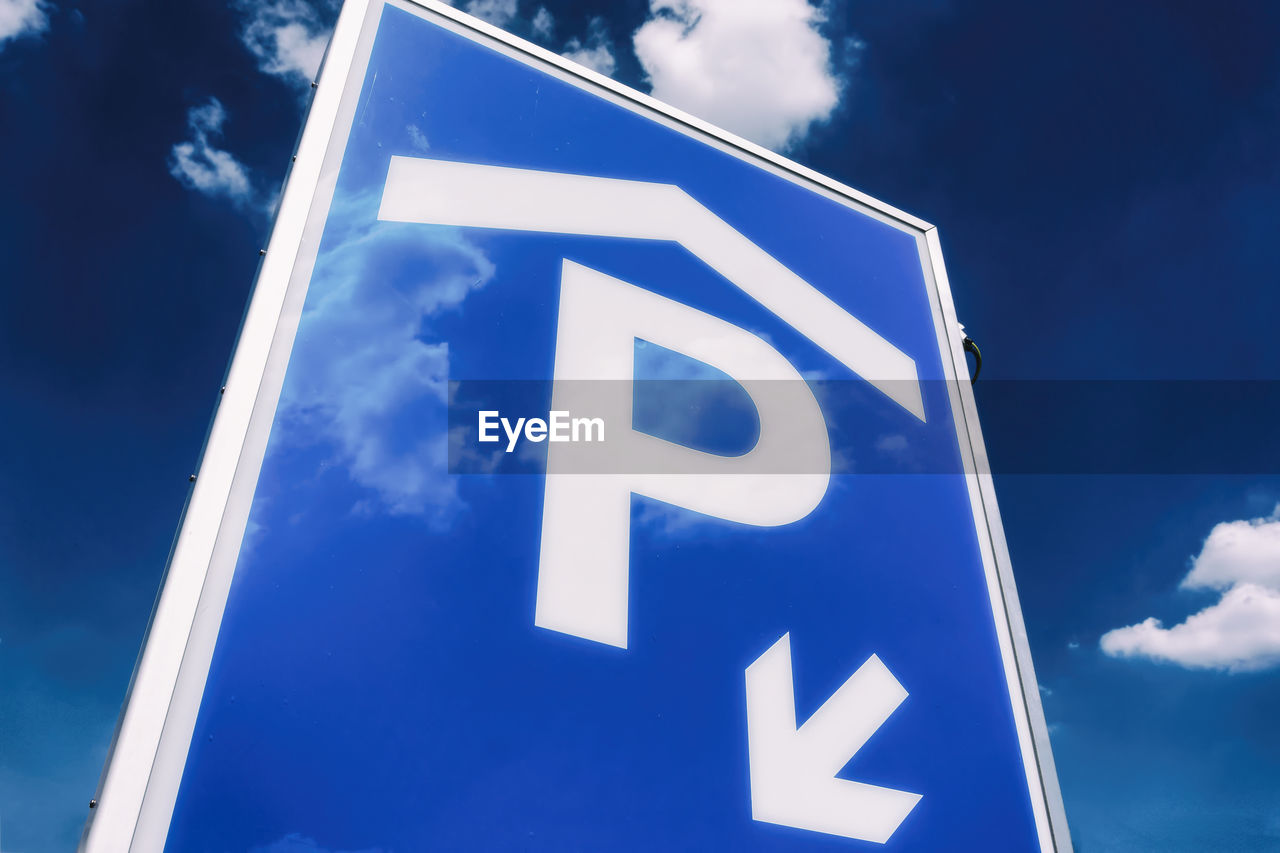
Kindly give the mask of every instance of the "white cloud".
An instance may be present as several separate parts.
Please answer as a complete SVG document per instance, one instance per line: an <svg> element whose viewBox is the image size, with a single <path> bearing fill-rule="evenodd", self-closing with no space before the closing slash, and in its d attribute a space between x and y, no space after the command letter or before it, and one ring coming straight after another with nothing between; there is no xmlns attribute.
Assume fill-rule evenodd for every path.
<svg viewBox="0 0 1280 853"><path fill-rule="evenodd" d="M831 67L831 43L817 30L824 17L820 9L803 0L650 0L650 16L634 35L634 50L651 82L653 96L765 146L782 150L802 139L813 124L829 118L840 99L841 84Z"/></svg>
<svg viewBox="0 0 1280 853"><path fill-rule="evenodd" d="M370 490L378 505L393 515L416 515L443 524L462 506L455 478L448 475L447 405L449 348L424 331L433 316L460 305L470 292L488 282L495 269L487 257L456 230L376 221L377 195L363 196L332 212L330 227L337 240L319 259L280 405L285 447L320 442L329 445L352 481Z"/></svg>
<svg viewBox="0 0 1280 853"><path fill-rule="evenodd" d="M562 55L566 58L578 63L607 76L611 75L616 68L616 61L604 21L597 17L590 21L587 35L585 39L574 38L566 43Z"/></svg>
<svg viewBox="0 0 1280 853"><path fill-rule="evenodd" d="M191 109L188 114L188 125L192 138L174 145L171 150L169 161L169 172L184 185L203 194L215 197L226 197L239 204L247 204L252 201L254 191L246 169L231 153L216 147L213 140L221 135L221 130L226 118L225 109L215 97Z"/></svg>
<svg viewBox="0 0 1280 853"><path fill-rule="evenodd" d="M549 41L553 38L555 22L553 17L549 10L544 6L540 6L534 16L531 23L532 34L536 38L545 41Z"/></svg>
<svg viewBox="0 0 1280 853"><path fill-rule="evenodd" d="M0 46L12 39L27 35L34 35L45 31L48 27L47 6L40 0L0 0Z"/></svg>
<svg viewBox="0 0 1280 853"><path fill-rule="evenodd" d="M280 77L300 87L308 87L316 78L331 32L332 5L326 0L313 5L301 0L241 0L237 6L248 16L241 34L243 43L258 60L259 67L263 72Z"/></svg>
<svg viewBox="0 0 1280 853"><path fill-rule="evenodd" d="M1253 582L1280 591L1280 505L1272 515L1266 518L1219 523L1213 528L1205 542L1200 555L1195 560L1192 569L1181 585L1189 589L1229 589L1234 583Z"/></svg>
<svg viewBox="0 0 1280 853"><path fill-rule="evenodd" d="M470 0L464 8L467 13L499 27L505 27L517 16L517 0Z"/></svg>
<svg viewBox="0 0 1280 853"><path fill-rule="evenodd" d="M1234 672L1259 670L1280 665L1280 591L1242 582L1234 586L1224 594L1219 602L1188 618L1185 622L1167 629L1156 618L1149 618L1138 624L1108 632L1101 637L1101 646L1104 652L1115 657L1141 657L1178 664L1188 668L1221 669Z"/></svg>
<svg viewBox="0 0 1280 853"><path fill-rule="evenodd" d="M1255 671L1280 666L1280 506L1267 518L1219 523L1214 527L1181 586L1188 589L1224 590L1221 600L1168 629L1157 619L1151 617L1138 624L1109 631L1101 637L1100 645L1104 653L1116 657L1137 657L1173 663L1189 668L1225 670L1231 672Z"/></svg>

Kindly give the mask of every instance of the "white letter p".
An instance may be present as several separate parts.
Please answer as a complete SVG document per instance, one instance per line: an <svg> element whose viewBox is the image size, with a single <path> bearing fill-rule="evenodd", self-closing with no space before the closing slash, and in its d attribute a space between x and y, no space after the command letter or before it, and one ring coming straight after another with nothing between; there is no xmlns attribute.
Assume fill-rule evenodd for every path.
<svg viewBox="0 0 1280 853"><path fill-rule="evenodd" d="M825 420L810 388L791 364L760 337L723 320L567 260L563 266L556 345L552 409L600 415L609 426L609 440L601 443L551 443L548 449L535 623L540 627L623 648L628 640L630 497L634 493L725 520L766 527L791 523L807 516L824 497L830 478L830 449ZM632 429L632 390L635 340L639 338L713 366L738 382L752 399L758 413L759 435L756 445L743 456L721 456L666 441Z"/></svg>

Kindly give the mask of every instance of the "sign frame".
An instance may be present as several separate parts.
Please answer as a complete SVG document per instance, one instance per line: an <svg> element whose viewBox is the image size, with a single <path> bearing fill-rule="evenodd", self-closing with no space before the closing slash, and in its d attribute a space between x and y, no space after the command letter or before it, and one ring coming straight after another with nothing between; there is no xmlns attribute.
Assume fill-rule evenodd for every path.
<svg viewBox="0 0 1280 853"><path fill-rule="evenodd" d="M915 236L947 383L950 403L1041 850L1068 853L1073 849L989 465L937 230L933 225L435 0L345 0L331 40L234 350L200 463L179 527L79 848L86 853L163 850L291 350L382 10L389 6L407 10L492 49Z"/></svg>

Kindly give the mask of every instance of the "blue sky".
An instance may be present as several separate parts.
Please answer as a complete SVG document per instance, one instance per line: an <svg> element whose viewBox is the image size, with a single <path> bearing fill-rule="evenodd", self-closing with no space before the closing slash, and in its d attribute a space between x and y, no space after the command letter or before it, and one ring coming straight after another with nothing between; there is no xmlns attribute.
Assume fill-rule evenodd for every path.
<svg viewBox="0 0 1280 853"><path fill-rule="evenodd" d="M1128 8L1105 3L830 3L820 15L797 0L779 0L753 15L724 0L601 4L475 0L470 10L753 139L939 225L960 317L988 356L977 394L1073 834L1081 851L1271 850L1280 844L1280 543L1280 479L1270 435L1279 358L1272 343L1280 299L1270 254L1280 206L1280 14L1269 3ZM0 2L0 269L0 357L4 394L0 566L0 849L31 853L74 845L92 795L220 382L334 9L321 2ZM1172 448L1127 465L1115 446ZM272 850L317 849L286 837Z"/></svg>

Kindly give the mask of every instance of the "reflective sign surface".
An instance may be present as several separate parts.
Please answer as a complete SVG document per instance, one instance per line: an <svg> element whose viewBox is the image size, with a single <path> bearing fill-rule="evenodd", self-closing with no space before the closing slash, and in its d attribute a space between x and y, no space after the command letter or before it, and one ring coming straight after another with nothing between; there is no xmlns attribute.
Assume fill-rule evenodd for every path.
<svg viewBox="0 0 1280 853"><path fill-rule="evenodd" d="M302 309L276 332L288 355L278 406L257 424L269 437L167 830L167 850L1030 850L1049 849L1045 803L1021 690L982 507L964 474L968 432L957 428L955 360L923 232L630 106L417 9L373 5L365 68L358 52L335 182L318 188L309 226L321 234L313 266L300 254L291 285Z"/></svg>

